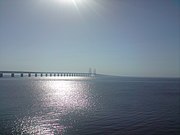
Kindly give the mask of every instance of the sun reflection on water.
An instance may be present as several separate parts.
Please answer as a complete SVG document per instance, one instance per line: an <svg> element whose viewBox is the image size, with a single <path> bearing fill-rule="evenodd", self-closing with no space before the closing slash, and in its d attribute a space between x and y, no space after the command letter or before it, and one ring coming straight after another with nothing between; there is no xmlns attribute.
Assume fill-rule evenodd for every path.
<svg viewBox="0 0 180 135"><path fill-rule="evenodd" d="M65 129L73 128L73 123L75 120L69 116L67 115L71 114L76 115L83 115L83 111L85 111L89 109L93 104L92 99L91 101L92 96L89 95L90 86L85 81L59 80L45 80L47 81L40 80L42 81L37 81L34 90L37 94L36 96L37 98L35 103L29 110L28 114L27 114L21 118L17 119L19 120L15 122L16 127L13 131L14 134L20 133L21 134L30 134L45 135L62 134L67 130Z"/></svg>
<svg viewBox="0 0 180 135"><path fill-rule="evenodd" d="M79 83L75 81L48 81L50 82L46 82L45 87L48 87L48 91L47 92L44 96L46 96L41 100L44 100L45 106L54 107L61 110L61 111L65 111L66 110L70 111L70 110L74 111L75 110L84 108L88 106L88 96L85 89L88 86L81 83ZM63 107L63 110L62 109Z"/></svg>

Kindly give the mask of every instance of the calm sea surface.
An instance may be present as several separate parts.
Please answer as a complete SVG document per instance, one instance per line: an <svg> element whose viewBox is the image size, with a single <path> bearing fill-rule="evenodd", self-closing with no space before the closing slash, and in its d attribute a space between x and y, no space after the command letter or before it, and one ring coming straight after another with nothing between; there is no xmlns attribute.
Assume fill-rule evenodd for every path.
<svg viewBox="0 0 180 135"><path fill-rule="evenodd" d="M71 77L60 78L32 78L25 77L23 78L16 78L0 78L0 135L79 135L178 135L180 132L180 79L140 78L109 77L87 78L79 78Z"/></svg>

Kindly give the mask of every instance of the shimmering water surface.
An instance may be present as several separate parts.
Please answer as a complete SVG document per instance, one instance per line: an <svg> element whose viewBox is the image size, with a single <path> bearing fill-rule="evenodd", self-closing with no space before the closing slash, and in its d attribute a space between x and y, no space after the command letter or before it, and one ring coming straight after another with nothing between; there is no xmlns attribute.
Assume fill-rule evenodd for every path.
<svg viewBox="0 0 180 135"><path fill-rule="evenodd" d="M28 135L177 135L180 131L180 79L171 79L135 78L115 77L77 78L73 77L57 78L26 78L14 78L0 78L0 135L21 135L19 134Z"/></svg>

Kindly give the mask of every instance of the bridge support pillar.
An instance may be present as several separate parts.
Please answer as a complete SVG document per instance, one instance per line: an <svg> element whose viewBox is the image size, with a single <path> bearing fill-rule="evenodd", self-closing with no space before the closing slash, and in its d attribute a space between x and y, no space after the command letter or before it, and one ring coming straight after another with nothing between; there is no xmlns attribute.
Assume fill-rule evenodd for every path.
<svg viewBox="0 0 180 135"><path fill-rule="evenodd" d="M51 72L50 74L50 78L52 76Z"/></svg>
<svg viewBox="0 0 180 135"><path fill-rule="evenodd" d="M28 73L28 77L31 77L31 73Z"/></svg>
<svg viewBox="0 0 180 135"><path fill-rule="evenodd" d="M43 74L41 72L41 77L43 77Z"/></svg>
<svg viewBox="0 0 180 135"><path fill-rule="evenodd" d="M0 77L3 77L3 73L0 73Z"/></svg>
<svg viewBox="0 0 180 135"><path fill-rule="evenodd" d="M46 78L48 76L47 72L46 74Z"/></svg>
<svg viewBox="0 0 180 135"><path fill-rule="evenodd" d="M21 73L20 76L23 77L23 73Z"/></svg>
<svg viewBox="0 0 180 135"><path fill-rule="evenodd" d="M11 73L11 77L14 77L14 73Z"/></svg>
<svg viewBox="0 0 180 135"><path fill-rule="evenodd" d="M37 77L37 73L35 73L35 77Z"/></svg>

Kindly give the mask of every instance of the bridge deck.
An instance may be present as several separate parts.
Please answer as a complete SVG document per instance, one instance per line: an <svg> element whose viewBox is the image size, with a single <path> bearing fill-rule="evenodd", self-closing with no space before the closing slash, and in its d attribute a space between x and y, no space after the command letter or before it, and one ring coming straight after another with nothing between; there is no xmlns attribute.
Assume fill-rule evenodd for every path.
<svg viewBox="0 0 180 135"><path fill-rule="evenodd" d="M17 74L20 74L21 78L22 76L23 78L24 74L28 74L28 75L30 78L32 74L34 74L36 78L38 75L39 74L42 78L43 74L45 76L49 76L47 75L52 76L93 76L96 74L88 73L83 73L69 72L40 72L34 71L36 72L32 71L0 71L0 77L3 77L3 74L11 74L11 77L14 77L16 73Z"/></svg>

